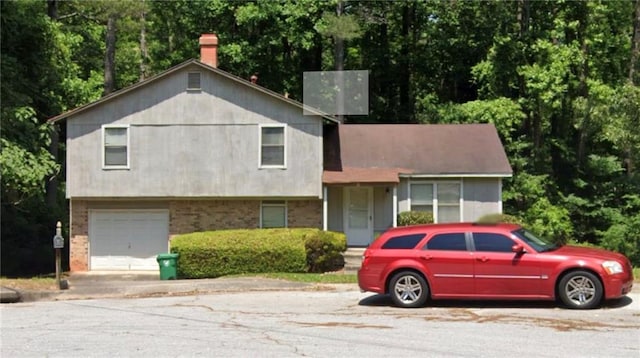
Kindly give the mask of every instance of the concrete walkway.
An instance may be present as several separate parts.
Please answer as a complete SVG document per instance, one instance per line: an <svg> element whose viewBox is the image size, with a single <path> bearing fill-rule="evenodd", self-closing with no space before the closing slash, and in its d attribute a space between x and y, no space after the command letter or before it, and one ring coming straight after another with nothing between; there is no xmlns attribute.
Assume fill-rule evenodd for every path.
<svg viewBox="0 0 640 358"><path fill-rule="evenodd" d="M158 272L87 272L85 273L73 273L67 280L69 289L63 290L37 291L24 290L20 291L5 287L1 287L2 303L39 301L40 300L61 300L107 298L129 298L182 295L206 294L220 292L303 290L307 289L320 290L358 290L357 284L320 284L295 282L283 280L253 277L225 277L213 279L165 280L160 280Z"/></svg>

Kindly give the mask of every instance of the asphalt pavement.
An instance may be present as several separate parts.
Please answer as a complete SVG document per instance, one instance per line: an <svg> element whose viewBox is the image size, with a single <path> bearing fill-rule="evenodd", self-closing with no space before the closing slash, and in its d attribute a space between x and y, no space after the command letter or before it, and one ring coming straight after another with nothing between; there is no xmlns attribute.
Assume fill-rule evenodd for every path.
<svg viewBox="0 0 640 358"><path fill-rule="evenodd" d="M0 287L1 303L41 301L46 300L64 300L106 298L130 298L189 295L223 292L263 291L301 290L310 289L314 290L329 289L359 290L356 284L346 284L330 285L310 283L295 282L284 280L253 277L226 277L210 279L160 280L158 273L154 272L84 272L80 273L73 273L65 279L68 289L39 291L23 290L19 291L8 287Z"/></svg>
<svg viewBox="0 0 640 358"><path fill-rule="evenodd" d="M160 280L159 273L154 271L143 272L93 271L73 273L62 282L67 289L55 290L19 290L0 286L0 303L28 302L52 300L66 300L108 298L130 298L195 295L200 294L259 291L314 290L359 290L357 284L323 284L296 282L285 280L256 277L225 277L210 279ZM635 301L640 301L640 284L635 284L633 290L627 295Z"/></svg>

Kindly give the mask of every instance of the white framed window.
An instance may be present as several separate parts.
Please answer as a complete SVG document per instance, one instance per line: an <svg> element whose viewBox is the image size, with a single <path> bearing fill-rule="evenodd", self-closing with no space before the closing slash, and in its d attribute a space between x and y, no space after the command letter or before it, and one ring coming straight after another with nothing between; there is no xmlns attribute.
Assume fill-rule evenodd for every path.
<svg viewBox="0 0 640 358"><path fill-rule="evenodd" d="M259 157L260 159L259 168L286 168L286 125L259 125L259 151L260 149Z"/></svg>
<svg viewBox="0 0 640 358"><path fill-rule="evenodd" d="M260 228L283 228L287 227L287 205L286 201L261 201L260 220Z"/></svg>
<svg viewBox="0 0 640 358"><path fill-rule="evenodd" d="M434 212L434 184L428 183L411 183L410 189L411 195L411 210L413 211Z"/></svg>
<svg viewBox="0 0 640 358"><path fill-rule="evenodd" d="M128 125L106 125L102 127L102 141L103 145L102 149L102 164L104 169L129 169L129 157L130 149L129 129Z"/></svg>
<svg viewBox="0 0 640 358"><path fill-rule="evenodd" d="M423 211L432 213L436 223L456 222L460 222L462 217L462 186L461 182L432 182L412 181L409 185L409 202L410 210L415 211Z"/></svg>

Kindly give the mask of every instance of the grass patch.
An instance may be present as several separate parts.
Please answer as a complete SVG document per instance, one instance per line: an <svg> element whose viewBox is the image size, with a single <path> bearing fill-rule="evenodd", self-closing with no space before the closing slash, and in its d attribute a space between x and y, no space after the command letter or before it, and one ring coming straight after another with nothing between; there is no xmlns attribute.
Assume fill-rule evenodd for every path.
<svg viewBox="0 0 640 358"><path fill-rule="evenodd" d="M255 275L255 276L299 282L312 283L357 283L357 276L354 274L328 273L266 273L264 274Z"/></svg>
<svg viewBox="0 0 640 358"><path fill-rule="evenodd" d="M635 282L640 283L640 267L635 267L637 268L633 268L634 283Z"/></svg>
<svg viewBox="0 0 640 358"><path fill-rule="evenodd" d="M28 290L40 291L53 290L59 290L55 277L43 277L21 278L10 278L0 277L0 285L6 287L15 289Z"/></svg>

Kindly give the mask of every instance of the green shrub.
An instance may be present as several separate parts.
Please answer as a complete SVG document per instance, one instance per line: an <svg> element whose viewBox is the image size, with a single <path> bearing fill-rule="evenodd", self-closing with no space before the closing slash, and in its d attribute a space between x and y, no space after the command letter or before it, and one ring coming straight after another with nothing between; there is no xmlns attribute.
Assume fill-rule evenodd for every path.
<svg viewBox="0 0 640 358"><path fill-rule="evenodd" d="M559 205L554 205L546 198L540 198L530 207L523 213L524 225L527 229L539 236L551 239L558 243L565 243L571 239L573 235L573 224L570 218L569 211L565 208Z"/></svg>
<svg viewBox="0 0 640 358"><path fill-rule="evenodd" d="M263 230L229 230L191 233L175 237L171 243L171 251L180 254L178 261L178 276L182 278L213 278L233 274L275 272L304 272L306 268L306 255L303 241L293 239L289 229L265 229Z"/></svg>
<svg viewBox="0 0 640 358"><path fill-rule="evenodd" d="M313 235L305 236L305 246L307 257L308 272L315 273L334 271L344 267L344 258L342 254L347 248L346 241L346 235L342 233L332 232L328 232L317 230Z"/></svg>
<svg viewBox="0 0 640 358"><path fill-rule="evenodd" d="M511 224L523 225L523 221L517 217L512 215L496 213L491 214L487 214L479 218L476 222L482 224L510 223Z"/></svg>
<svg viewBox="0 0 640 358"><path fill-rule="evenodd" d="M341 252L346 250L346 238L344 234L322 231L318 229L253 229L249 230L227 230L191 233L174 237L171 242L171 252L180 254L177 271L180 278L212 278L234 274L278 272L287 272L291 273L324 270L340 264Z"/></svg>
<svg viewBox="0 0 640 358"><path fill-rule="evenodd" d="M600 243L603 248L624 254L631 262L635 266L640 266L640 214L637 214L634 222L618 223L614 224L601 234L602 235Z"/></svg>
<svg viewBox="0 0 640 358"><path fill-rule="evenodd" d="M423 224L429 224L434 222L433 214L430 212L410 211L401 212L398 216L398 226L405 226Z"/></svg>

